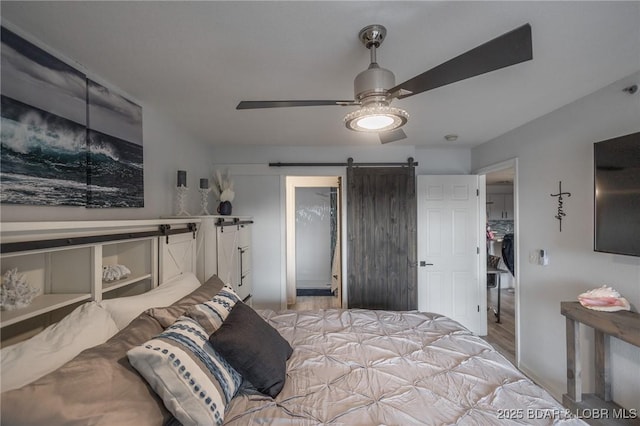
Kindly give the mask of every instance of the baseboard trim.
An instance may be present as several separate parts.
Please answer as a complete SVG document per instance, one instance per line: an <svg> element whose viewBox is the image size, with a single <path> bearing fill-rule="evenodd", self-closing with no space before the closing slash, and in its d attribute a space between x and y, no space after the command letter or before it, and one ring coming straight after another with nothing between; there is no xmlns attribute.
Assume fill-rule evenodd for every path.
<svg viewBox="0 0 640 426"><path fill-rule="evenodd" d="M554 387L548 382L540 377L520 362L517 368L528 378L536 384L546 390L558 403L562 404L562 398L563 390L559 390Z"/></svg>

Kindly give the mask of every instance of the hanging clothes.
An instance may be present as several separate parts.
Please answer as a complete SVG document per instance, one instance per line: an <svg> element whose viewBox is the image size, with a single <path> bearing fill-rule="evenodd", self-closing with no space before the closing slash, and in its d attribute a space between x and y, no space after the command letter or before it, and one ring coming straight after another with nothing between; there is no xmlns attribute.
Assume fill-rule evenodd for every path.
<svg viewBox="0 0 640 426"><path fill-rule="evenodd" d="M503 239L502 246L502 256L503 260L511 274L515 277L514 251L514 237L513 233L508 233L510 234L505 234Z"/></svg>

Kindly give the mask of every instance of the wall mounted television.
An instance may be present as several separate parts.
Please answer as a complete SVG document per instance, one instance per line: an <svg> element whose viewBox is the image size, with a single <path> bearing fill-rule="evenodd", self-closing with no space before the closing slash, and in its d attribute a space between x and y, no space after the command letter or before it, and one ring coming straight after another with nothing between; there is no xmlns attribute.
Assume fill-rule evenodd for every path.
<svg viewBox="0 0 640 426"><path fill-rule="evenodd" d="M640 256L640 132L594 143L594 198L595 202L594 245L594 251L634 256Z"/></svg>

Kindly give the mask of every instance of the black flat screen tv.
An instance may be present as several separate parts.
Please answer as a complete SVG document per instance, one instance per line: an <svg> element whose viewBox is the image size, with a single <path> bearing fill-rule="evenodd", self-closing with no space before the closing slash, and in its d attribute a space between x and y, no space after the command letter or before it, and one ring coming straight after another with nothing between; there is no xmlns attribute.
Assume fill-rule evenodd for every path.
<svg viewBox="0 0 640 426"><path fill-rule="evenodd" d="M595 202L594 251L634 256L640 256L640 132L594 143L594 196Z"/></svg>

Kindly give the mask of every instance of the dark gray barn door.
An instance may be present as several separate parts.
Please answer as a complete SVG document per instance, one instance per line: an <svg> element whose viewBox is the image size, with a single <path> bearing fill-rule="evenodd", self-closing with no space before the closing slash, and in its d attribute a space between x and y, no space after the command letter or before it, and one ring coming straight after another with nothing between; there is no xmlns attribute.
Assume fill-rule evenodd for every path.
<svg viewBox="0 0 640 426"><path fill-rule="evenodd" d="M405 167L347 167L348 271L348 308L365 308L372 309L405 310L417 309L416 228L416 208L415 171L413 166Z"/></svg>

